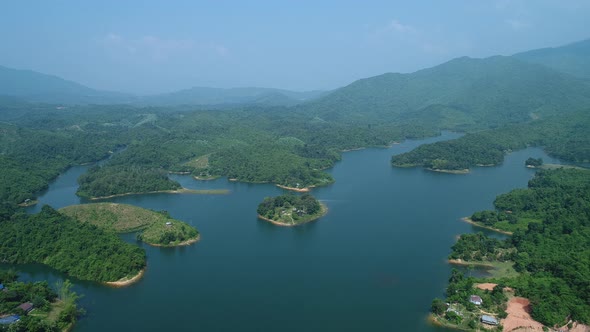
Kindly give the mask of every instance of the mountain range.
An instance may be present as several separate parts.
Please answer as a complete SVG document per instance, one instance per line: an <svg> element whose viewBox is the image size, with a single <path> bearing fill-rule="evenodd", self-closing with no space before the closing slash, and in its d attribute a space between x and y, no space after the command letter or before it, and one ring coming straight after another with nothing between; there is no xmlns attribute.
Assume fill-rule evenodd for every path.
<svg viewBox="0 0 590 332"><path fill-rule="evenodd" d="M459 118L468 126L486 120L493 126L495 122L517 121L586 107L590 99L590 39L556 48L539 49L508 56L497 56L481 59L476 59L465 57L457 58L437 66L408 74L390 73L358 80L344 87L331 91L315 91L299 92L269 88L232 88L228 89L197 87L170 93L146 96L139 96L115 92L96 90L65 79L28 70L18 70L0 66L0 95L4 101L9 97L25 101L61 104L128 104L161 106L184 105L234 105L295 106L296 110L310 111L325 120L345 119L352 122L371 122L400 116L408 120L415 119L444 121L448 117Z"/></svg>

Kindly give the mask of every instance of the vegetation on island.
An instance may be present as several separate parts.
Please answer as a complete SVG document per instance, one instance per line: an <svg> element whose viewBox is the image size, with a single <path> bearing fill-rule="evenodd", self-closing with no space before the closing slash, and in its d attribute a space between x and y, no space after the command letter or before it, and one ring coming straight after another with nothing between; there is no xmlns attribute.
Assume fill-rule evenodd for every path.
<svg viewBox="0 0 590 332"><path fill-rule="evenodd" d="M525 162L525 166L535 168L535 167L539 167L543 165L543 159L541 158L535 158L529 157Z"/></svg>
<svg viewBox="0 0 590 332"><path fill-rule="evenodd" d="M165 211L154 211L126 204L106 203L95 203L91 204L86 204L70 206L60 209L59 212L84 223L89 223L106 230L122 233L140 231L138 235L138 239L151 245L164 246L173 246L181 244L187 244L198 239L199 233L195 228L181 221L174 219Z"/></svg>
<svg viewBox="0 0 590 332"><path fill-rule="evenodd" d="M10 317L18 314L19 320L10 324L0 325L0 331L18 331L56 332L69 330L84 311L78 307L77 302L79 296L71 290L72 285L69 280L56 284L56 290L52 289L46 281L34 282L18 282L18 275L13 271L0 271L0 283L3 288L0 294L0 317ZM23 303L32 305L32 310L27 312L20 307Z"/></svg>
<svg viewBox="0 0 590 332"><path fill-rule="evenodd" d="M514 288L515 295L527 298L531 301L531 314L534 319L547 326L564 326L569 320L589 324L590 318L590 170L570 169L555 169L553 170L540 170L530 182L528 189L517 189L497 197L495 204L497 210L478 212L471 216L473 220L502 229L508 229L514 231L512 236L504 240L497 240L480 234L462 235L453 247L449 259L458 260L464 265L486 263L493 265L499 262L510 262L517 275L496 275L492 281ZM451 291L447 290L447 302L459 301L455 295L456 286ZM480 282L485 280L474 279L473 282Z"/></svg>
<svg viewBox="0 0 590 332"><path fill-rule="evenodd" d="M140 193L169 190L176 190L181 188L179 183L168 178L167 172L157 169L148 169L141 167L104 167L96 166L88 170L86 174L81 175L78 180L79 186L76 195L87 198L97 198L130 193Z"/></svg>
<svg viewBox="0 0 590 332"><path fill-rule="evenodd" d="M454 170L468 169L475 166L497 165L502 163L505 154L511 151L525 148L529 146L541 146L548 154L561 159L576 162L585 162L590 161L590 137L586 132L590 132L590 112L571 113L568 117L556 116L526 123L506 125L499 128L468 134L458 139L430 144L423 145L409 152L398 155L392 157L392 166L409 167L420 166L433 169Z"/></svg>
<svg viewBox="0 0 590 332"><path fill-rule="evenodd" d="M260 218L282 225L293 226L305 223L316 219L322 216L327 212L327 208L311 195L306 193L302 195L286 194L274 197L267 197L259 205L257 211Z"/></svg>
<svg viewBox="0 0 590 332"><path fill-rule="evenodd" d="M30 263L39 263L44 264L70 276L80 279L101 282L116 281L120 279L137 275L146 265L146 256L144 250L134 245L125 242L112 232L108 232L94 225L87 223L81 223L61 213L46 205L42 209L40 213L30 215L17 212L12 214L7 210L0 222L0 261L13 264Z"/></svg>

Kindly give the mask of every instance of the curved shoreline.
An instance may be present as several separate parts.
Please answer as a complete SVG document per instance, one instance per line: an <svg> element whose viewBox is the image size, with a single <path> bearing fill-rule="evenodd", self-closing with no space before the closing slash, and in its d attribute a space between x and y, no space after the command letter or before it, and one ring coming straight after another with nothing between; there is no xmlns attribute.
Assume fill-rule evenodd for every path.
<svg viewBox="0 0 590 332"><path fill-rule="evenodd" d="M303 222L295 223L285 223L270 219L262 216L258 214L257 217L262 220L266 221L278 226L288 227L292 227L302 225L316 220L326 215L328 211L328 209L326 205L320 202L321 208L320 214L310 219Z"/></svg>
<svg viewBox="0 0 590 332"><path fill-rule="evenodd" d="M163 190L144 192L131 192L119 194L109 195L107 196L91 197L87 199L92 200L100 200L118 197L134 195L155 194L161 193L170 194L228 194L230 191L226 189L207 189L199 190L183 188L178 189L170 190Z"/></svg>
<svg viewBox="0 0 590 332"><path fill-rule="evenodd" d="M197 236L197 237L187 240L184 241L174 245L170 245L154 244L145 241L141 241L148 245L155 247L162 247L169 248L183 246L188 246L197 242L200 240L200 232Z"/></svg>
<svg viewBox="0 0 590 332"><path fill-rule="evenodd" d="M125 287L137 282L144 276L147 267L144 267L143 269L139 271L140 272L131 278L127 278L127 277L121 279L117 281L105 282L103 282L105 285L117 288L121 287Z"/></svg>
<svg viewBox="0 0 590 332"><path fill-rule="evenodd" d="M474 221L468 217L462 217L461 220L472 225L499 233L506 235L513 235L513 232L506 231L488 226L482 225L481 224Z"/></svg>
<svg viewBox="0 0 590 332"><path fill-rule="evenodd" d="M316 186L312 186L301 188L290 187L278 184L276 184L277 187L288 190L298 192L305 193L310 191L312 187L313 188Z"/></svg>

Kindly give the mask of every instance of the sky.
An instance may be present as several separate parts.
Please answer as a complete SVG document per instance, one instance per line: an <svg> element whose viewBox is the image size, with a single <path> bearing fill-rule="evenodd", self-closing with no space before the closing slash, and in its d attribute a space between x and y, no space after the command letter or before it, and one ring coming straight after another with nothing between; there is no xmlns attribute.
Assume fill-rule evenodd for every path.
<svg viewBox="0 0 590 332"><path fill-rule="evenodd" d="M390 72L411 72L439 64L459 56L482 57L511 54L536 48L553 47L590 38L590 0L486 0L376 1L320 0L166 1L132 0L0 1L0 65L21 69L29 69L75 81L93 88L142 94L161 93L198 86L229 88L251 86L280 88L294 90L326 90L344 86L358 79Z"/></svg>

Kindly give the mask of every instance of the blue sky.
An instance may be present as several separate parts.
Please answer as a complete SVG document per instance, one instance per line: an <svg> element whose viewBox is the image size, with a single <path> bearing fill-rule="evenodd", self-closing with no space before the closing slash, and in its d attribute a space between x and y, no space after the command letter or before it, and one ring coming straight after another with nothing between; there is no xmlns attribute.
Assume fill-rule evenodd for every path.
<svg viewBox="0 0 590 332"><path fill-rule="evenodd" d="M590 0L542 0L520 1L514 0L340 1L254 1L135 1L129 0L73 1L35 1L19 0L0 3L0 65L23 69L30 69L76 81L94 88L139 93L165 92L195 86L229 87L250 86L276 87L297 90L330 89L346 85L357 79L389 72L410 72L438 64L459 56L483 57L500 54L505 55L536 48L555 46L590 38Z"/></svg>

